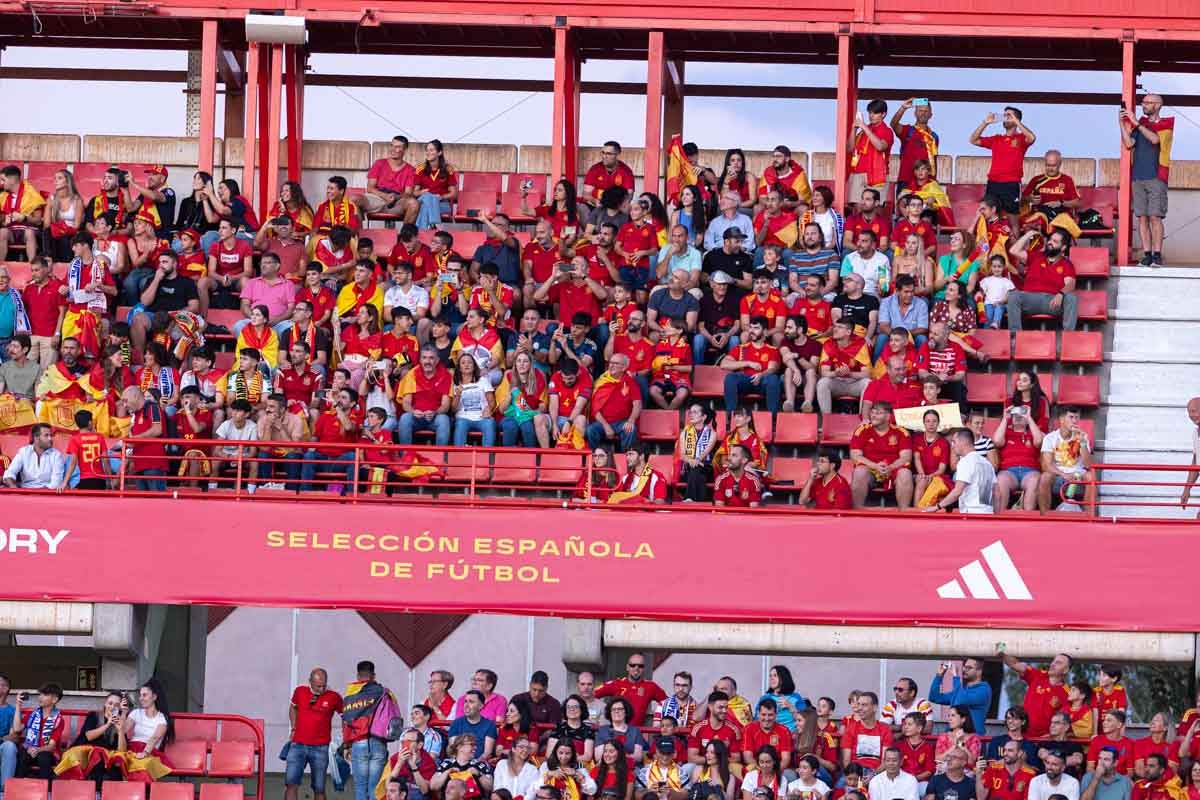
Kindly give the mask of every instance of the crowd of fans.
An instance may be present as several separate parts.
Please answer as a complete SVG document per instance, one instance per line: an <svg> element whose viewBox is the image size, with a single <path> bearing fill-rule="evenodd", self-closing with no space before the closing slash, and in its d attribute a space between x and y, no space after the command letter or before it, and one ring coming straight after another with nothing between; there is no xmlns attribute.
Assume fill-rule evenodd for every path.
<svg viewBox="0 0 1200 800"><path fill-rule="evenodd" d="M634 651L627 660L625 675L598 685L592 672L579 673L574 692L560 700L550 695L546 672L534 672L527 691L507 699L496 691L499 677L489 668L474 672L469 689L453 697L454 675L442 669L430 673L428 698L405 712L376 677L373 663L362 662L344 697L329 689L327 672L318 668L292 693L286 783L293 798L309 768L315 797L322 800L330 757L347 755L357 800L428 800L611 798L615 800L839 800L1183 800L1200 795L1200 701L1175 725L1167 713L1154 713L1145 738L1127 738L1128 702L1118 666L1106 664L1099 669L1099 686L1068 679L1072 659L1058 654L1044 670L1022 662L997 645L997 655L1026 685L1025 703L1006 710L1003 734L987 737L985 725L993 687L983 679L984 659L942 664L931 679L928 697L920 696L918 681L904 676L895 683L893 698L881 705L874 691L851 691L845 714L832 697L804 697L786 665L773 666L763 694L754 702L740 694L735 679L725 676L707 691L696 693L691 672L675 672L670 690L646 678L646 655ZM330 747L335 712L341 714L341 746ZM934 703L945 706L944 723L934 730ZM389 755L388 740L400 743Z"/></svg>
<svg viewBox="0 0 1200 800"><path fill-rule="evenodd" d="M975 221L954 226L936 172L938 143L929 102L907 100L886 124L886 103L873 100L854 124L847 216L835 211L830 188L812 185L786 146L777 147L761 178L748 173L743 152L732 148L716 170L699 163L695 145L682 146L693 180L664 202L653 191L637 194L618 142L607 142L581 185L560 179L544 203L522 182L522 210L535 221L530 242L521 244L507 215L483 208L476 221L488 237L472 254L456 252L454 232L441 222L458 197L458 177L435 139L416 168L406 161L408 139L395 136L389 155L371 166L365 192L352 197L344 177L332 176L315 208L297 183L285 183L262 224L235 181L195 172L192 193L177 203L161 164L139 177L113 167L91 199L80 198L69 171L56 173L52 195L44 199L15 166L3 170L1 256L23 240L32 279L18 291L0 266L0 414L27 401L35 420L78 431L66 454L46 455L49 437L38 429L5 474L5 484L34 488L103 487L112 474L109 438L133 443L129 466L141 489L165 489L167 474L205 490L240 463L249 486L345 492L356 480L353 444L590 448L594 466L579 499L612 502L690 501L754 507L771 494L769 433L754 430L754 402L775 414L849 409L864 420L850 443L848 480L838 473L844 453L821 452L801 499L822 508L863 507L873 492L893 493L900 508L1006 510L1018 493L1023 508L1047 510L1061 499L1063 486L1086 475L1090 445L1073 408L1052 415L1034 375L1018 372L1015 392L996 427L965 407L968 361L989 358L974 332L983 327L1018 330L1029 313L1061 318L1064 330L1076 325L1075 273L1070 258L1080 198L1057 150L1047 151L1043 173L1021 187L1022 157L1035 139L1017 108L1005 109L1002 134L984 136L991 114L970 139L993 153L988 184ZM652 468L638 422L646 409L678 410L684 417L671 476ZM417 455L378 449L369 460L388 476L428 472ZM716 410L693 395L699 366L723 369L722 401ZM377 252L363 221L373 213L401 226L391 252ZM897 140L901 168L895 194L885 194L888 156ZM931 405L923 420L897 426L896 410ZM228 330L206 318L214 307L241 311ZM214 366L224 336L237 354L228 372ZM1139 159L1149 140L1135 119L1127 132ZM1142 121L1155 126L1162 100L1148 94ZM137 443L137 438L180 439L179 448ZM626 474L616 474L611 448L626 454ZM65 281L52 275L53 260L70 262ZM230 445L189 447L187 441L213 439ZM938 257L938 231L948 238L949 252Z"/></svg>

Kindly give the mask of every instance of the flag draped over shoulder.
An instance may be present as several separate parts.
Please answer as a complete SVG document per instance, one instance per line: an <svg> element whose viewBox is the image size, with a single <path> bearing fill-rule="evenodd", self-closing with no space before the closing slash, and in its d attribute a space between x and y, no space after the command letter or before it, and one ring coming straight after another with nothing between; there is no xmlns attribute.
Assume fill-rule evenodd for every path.
<svg viewBox="0 0 1200 800"><path fill-rule="evenodd" d="M668 162L666 176L666 186L668 202L677 204L681 190L684 186L696 184L697 178L696 170L688 160L683 150L682 139L680 133L671 137L668 148Z"/></svg>

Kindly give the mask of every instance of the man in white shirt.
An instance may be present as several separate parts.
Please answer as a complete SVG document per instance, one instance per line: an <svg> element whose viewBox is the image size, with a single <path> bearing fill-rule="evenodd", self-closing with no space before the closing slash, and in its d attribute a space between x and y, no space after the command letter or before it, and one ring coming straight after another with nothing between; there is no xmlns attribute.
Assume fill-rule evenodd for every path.
<svg viewBox="0 0 1200 800"><path fill-rule="evenodd" d="M1192 436L1193 457L1191 463L1192 467L1200 465L1200 397L1194 397L1187 403L1187 411L1189 418L1193 425ZM1186 509L1190 499L1192 488L1196 481L1199 473L1195 471L1189 471L1186 476L1184 488L1181 495L1181 506Z"/></svg>
<svg viewBox="0 0 1200 800"><path fill-rule="evenodd" d="M397 307L404 307L412 314L418 340L422 343L427 342L429 329L432 324L427 314L430 304L430 295L426 288L412 281L412 265L402 261L391 265L392 282L387 288L384 295L384 320L392 320L391 311Z"/></svg>
<svg viewBox="0 0 1200 800"><path fill-rule="evenodd" d="M862 276L864 283L864 293L879 298L881 277L886 281L890 273L890 263L886 256L876 249L877 237L874 231L865 228L858 235L856 250L847 254L843 259L840 275L845 276L852 273Z"/></svg>
<svg viewBox="0 0 1200 800"><path fill-rule="evenodd" d="M990 462L975 450L975 435L968 429L958 429L951 435L951 447L959 459L954 475L954 488L935 505L927 507L923 511L936 511L946 509L957 502L960 513L977 514L994 514L992 499L996 480L996 473Z"/></svg>
<svg viewBox="0 0 1200 800"><path fill-rule="evenodd" d="M925 715L926 721L923 732L928 734L932 729L933 707L929 700L918 696L919 688L915 680L909 677L900 677L894 687L894 698L883 705L880 715L880 720L892 727L895 732L899 732L903 720L907 714L917 712Z"/></svg>
<svg viewBox="0 0 1200 800"><path fill-rule="evenodd" d="M868 785L868 795L871 800L918 800L918 783L914 775L900 770L902 758L899 748L889 747L884 752L882 762L883 770L875 774Z"/></svg>
<svg viewBox="0 0 1200 800"><path fill-rule="evenodd" d="M1053 795L1063 795L1068 800L1079 800L1080 788L1078 780L1072 776L1064 772L1065 758L1060 750L1050 750L1043 759L1044 773L1037 776L1031 780L1028 789L1027 800L1046 800Z"/></svg>
<svg viewBox="0 0 1200 800"><path fill-rule="evenodd" d="M65 467L64 455L53 447L53 432L50 424L38 423L31 427L30 436L30 444L23 446L17 453L3 474L3 484L9 488L38 489L54 488L62 485Z"/></svg>

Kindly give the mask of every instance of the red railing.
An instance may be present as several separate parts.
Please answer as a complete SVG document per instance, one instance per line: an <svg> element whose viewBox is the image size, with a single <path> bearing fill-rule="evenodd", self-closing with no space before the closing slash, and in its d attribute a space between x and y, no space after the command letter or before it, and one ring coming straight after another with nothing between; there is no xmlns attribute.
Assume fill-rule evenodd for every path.
<svg viewBox="0 0 1200 800"><path fill-rule="evenodd" d="M1169 509L1186 512L1193 508L1200 512L1200 483L1194 487L1193 496L1186 503L1182 499L1183 490L1188 486L1186 476L1200 474L1200 467L1189 464L1165 465L1147 464L1099 463L1093 465L1087 478L1064 484L1059 493L1060 500L1081 504L1091 516L1112 516L1115 510L1134 508ZM1105 474L1115 472L1146 473L1145 477L1125 478L1106 478ZM1086 498L1082 502L1066 497L1072 487L1082 487ZM1185 479L1157 477L1168 473L1182 474ZM1105 492L1119 487L1127 490L1117 495Z"/></svg>

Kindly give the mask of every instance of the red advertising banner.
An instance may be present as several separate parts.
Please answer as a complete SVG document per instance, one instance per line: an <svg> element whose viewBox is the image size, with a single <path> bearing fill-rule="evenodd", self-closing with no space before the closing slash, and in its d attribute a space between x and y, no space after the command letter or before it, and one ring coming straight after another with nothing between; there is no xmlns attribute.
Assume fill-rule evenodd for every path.
<svg viewBox="0 0 1200 800"><path fill-rule="evenodd" d="M12 495L5 498L0 550L9 577L0 593L6 599L346 608L456 613L485 612L566 616L810 623L1195 631L1196 611L1179 595L1194 585L1200 547L1195 525L985 518L946 515L860 516L613 511L543 508L481 508L153 499L97 500L77 497ZM115 557L138 567L135 581L97 581L94 576Z"/></svg>

